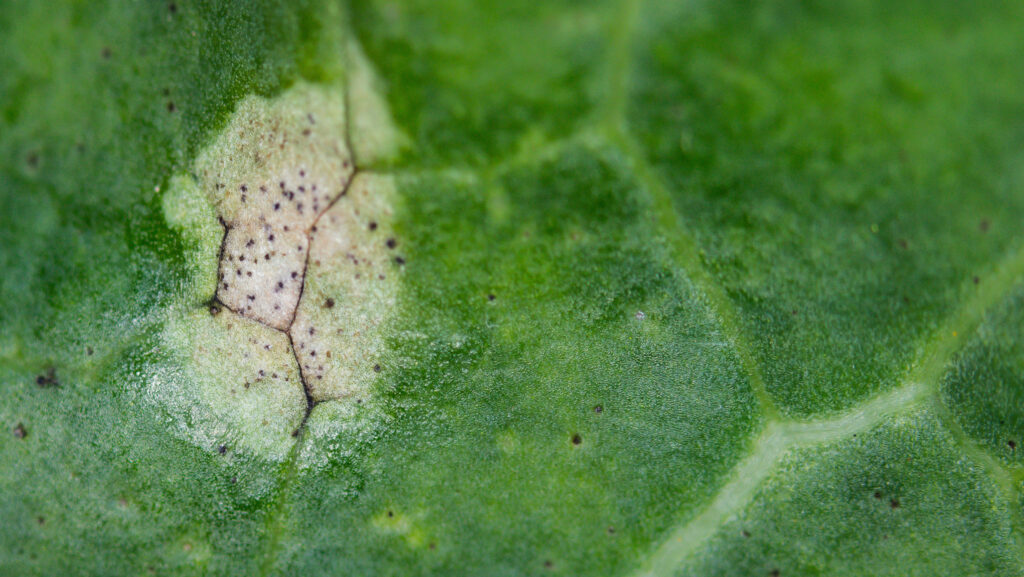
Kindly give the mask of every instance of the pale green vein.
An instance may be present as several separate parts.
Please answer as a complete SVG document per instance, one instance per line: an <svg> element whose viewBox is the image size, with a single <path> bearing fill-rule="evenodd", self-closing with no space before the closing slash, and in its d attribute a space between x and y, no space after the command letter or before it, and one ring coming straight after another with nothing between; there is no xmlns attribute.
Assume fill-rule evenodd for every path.
<svg viewBox="0 0 1024 577"><path fill-rule="evenodd" d="M945 428L953 437L963 452L972 460L982 467L993 481L1007 505L1019 554L1024 560L1024 519L1022 515L1019 485L1021 481L964 431L951 410L942 400L940 388L942 378L955 354L967 343L992 309L1007 297L1024 276L1024 244L1013 250L985 276L986 281L976 287L972 283L966 286L975 290L963 306L934 335L925 353L911 369L910 378L927 384L932 388L933 408Z"/></svg>
<svg viewBox="0 0 1024 577"><path fill-rule="evenodd" d="M683 561L713 537L719 528L748 504L763 481L769 476L786 453L796 448L823 444L840 440L859 432L867 431L893 416L925 403L933 410L968 458L984 469L1006 502L1019 551L1024 555L1024 522L1021 518L1021 501L1018 485L1022 481L967 436L940 398L939 387L941 377L955 354L982 322L988 312L1006 296L1024 275L1024 247L1018 247L992 269L985 286L979 287L967 301L931 338L911 367L906 386L879 395L833 418L804 422L771 420L754 443L753 451L732 470L728 480L709 505L688 521L677 527L649 558L637 576L672 575Z"/></svg>
<svg viewBox="0 0 1024 577"><path fill-rule="evenodd" d="M626 156L637 178L649 194L653 203L651 216L660 234L670 246L676 265L688 274L713 310L725 336L734 349L762 409L769 421L779 419L779 412L767 391L751 346L743 330L738 311L723 289L705 268L695 239L687 233L671 194L629 136L621 132L606 135Z"/></svg>
<svg viewBox="0 0 1024 577"><path fill-rule="evenodd" d="M837 417L804 423L771 421L754 443L754 450L732 470L728 480L709 505L686 523L676 528L648 559L637 576L660 576L673 574L685 559L708 541L724 523L745 508L763 482L774 470L780 459L793 449L836 441L871 429L891 417L919 405L928 398L930 388L918 383L913 383L879 396Z"/></svg>
<svg viewBox="0 0 1024 577"><path fill-rule="evenodd" d="M983 469L995 486L1005 503L1013 532L1013 538L1020 558L1024 562L1024 521L1021 514L1021 499L1019 483L1012 472L1005 467L994 457L985 450L963 430L948 407L937 394L932 399L932 408L945 428L951 435L960 449L966 456Z"/></svg>
<svg viewBox="0 0 1024 577"><path fill-rule="evenodd" d="M607 80L606 88L607 94L598 110L598 119L608 129L614 131L622 130L624 126L629 87L629 83L633 37L636 29L641 0L623 0L612 26L606 72Z"/></svg>
<svg viewBox="0 0 1024 577"><path fill-rule="evenodd" d="M274 573L277 565L281 539L287 526L287 521L290 514L289 499L299 473L299 460L301 453L301 447L307 432L303 424L299 437L293 445L280 468L280 481L275 498L265 518L264 532L266 540L263 545L263 552L259 576L266 577Z"/></svg>
<svg viewBox="0 0 1024 577"><path fill-rule="evenodd" d="M976 330L992 307L1005 298L1016 284L1024 277L1024 243L1009 252L1008 256L994 266L988 274L984 275L985 281L978 285L965 281L966 291L974 291L956 313L949 317L940 329L932 335L930 341L911 368L907 380L925 382L937 387L944 371L953 356Z"/></svg>

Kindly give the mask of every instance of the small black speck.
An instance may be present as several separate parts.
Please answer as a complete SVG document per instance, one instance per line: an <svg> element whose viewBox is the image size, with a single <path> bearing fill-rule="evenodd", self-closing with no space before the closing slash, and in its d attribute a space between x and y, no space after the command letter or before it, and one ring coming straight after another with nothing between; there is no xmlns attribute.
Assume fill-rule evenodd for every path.
<svg viewBox="0 0 1024 577"><path fill-rule="evenodd" d="M167 106L166 104L167 110L168 112L172 113L176 111L176 106L173 101L168 101Z"/></svg>
<svg viewBox="0 0 1024 577"><path fill-rule="evenodd" d="M304 170L300 170L299 174L303 179L305 176L305 172Z"/></svg>
<svg viewBox="0 0 1024 577"><path fill-rule="evenodd" d="M36 376L36 384L42 388L48 388L59 387L60 385L57 379L55 369L51 368L43 375Z"/></svg>
<svg viewBox="0 0 1024 577"><path fill-rule="evenodd" d="M770 577L780 577L782 572L778 569L774 569L769 573Z"/></svg>
<svg viewBox="0 0 1024 577"><path fill-rule="evenodd" d="M980 283L980 279L978 276L974 276L973 279L972 278L974 284L976 285Z"/></svg>
<svg viewBox="0 0 1024 577"><path fill-rule="evenodd" d="M900 502L896 499L891 499L890 502L890 506L892 509L896 509L900 508Z"/></svg>
<svg viewBox="0 0 1024 577"><path fill-rule="evenodd" d="M599 404L593 407L593 411L598 414L601 414L603 411L603 406Z"/></svg>
<svg viewBox="0 0 1024 577"><path fill-rule="evenodd" d="M381 367L379 364L375 364L373 368L374 371L378 373L381 371Z"/></svg>
<svg viewBox="0 0 1024 577"><path fill-rule="evenodd" d="M874 498L880 500L882 499L882 492L880 491L875 491L873 495Z"/></svg>
<svg viewBox="0 0 1024 577"><path fill-rule="evenodd" d="M294 437L298 437L299 435L299 429L295 429L294 431L293 429L292 436Z"/></svg>
<svg viewBox="0 0 1024 577"><path fill-rule="evenodd" d="M275 236L274 234L270 234L268 237L268 239L271 243L272 242L275 240Z"/></svg>
<svg viewBox="0 0 1024 577"><path fill-rule="evenodd" d="M284 283L280 281L277 284L277 285L279 289L283 289L284 287Z"/></svg>
<svg viewBox="0 0 1024 577"><path fill-rule="evenodd" d="M1008 447L1012 450L1015 450L1016 448L1016 442L1013 440L1008 440L1007 443Z"/></svg>
<svg viewBox="0 0 1024 577"><path fill-rule="evenodd" d="M232 484L236 484L237 482L237 478L236 476L232 476L229 480L230 483Z"/></svg>
<svg viewBox="0 0 1024 577"><path fill-rule="evenodd" d="M378 228L378 224L374 221L371 221L369 224L369 229L370 231L374 231Z"/></svg>
<svg viewBox="0 0 1024 577"><path fill-rule="evenodd" d="M386 242L386 246L390 249L394 249L397 245L397 241L393 238L389 238Z"/></svg>
<svg viewBox="0 0 1024 577"><path fill-rule="evenodd" d="M751 536L750 532L746 530L742 530L741 533L741 534L744 538L748 538Z"/></svg>
<svg viewBox="0 0 1024 577"><path fill-rule="evenodd" d="M607 532L610 536L611 535L615 534L615 529L612 525L607 528Z"/></svg>
<svg viewBox="0 0 1024 577"><path fill-rule="evenodd" d="M394 517L394 512L390 510L388 510L386 514L387 514L387 517L392 518Z"/></svg>
<svg viewBox="0 0 1024 577"><path fill-rule="evenodd" d="M247 299L251 301L254 301L256 297L254 296L256 295L247 295Z"/></svg>
<svg viewBox="0 0 1024 577"><path fill-rule="evenodd" d="M91 346L87 346L86 349L86 353L89 357L90 356L94 354L94 350Z"/></svg>
<svg viewBox="0 0 1024 577"><path fill-rule="evenodd" d="M273 209L276 211L280 209L280 203L276 203L273 205Z"/></svg>
<svg viewBox="0 0 1024 577"><path fill-rule="evenodd" d="M177 12L177 5L174 3L169 3L168 8L169 12L173 14Z"/></svg>
<svg viewBox="0 0 1024 577"><path fill-rule="evenodd" d="M111 49L108 47L104 47L101 52L101 56L105 59L109 59L111 57L112 53Z"/></svg>
<svg viewBox="0 0 1024 577"><path fill-rule="evenodd" d="M399 256L394 258L394 262L399 265L404 265L406 261L403 257Z"/></svg>
<svg viewBox="0 0 1024 577"><path fill-rule="evenodd" d="M487 298L490 301L494 301L496 298L497 297L493 294L489 294L488 293Z"/></svg>
<svg viewBox="0 0 1024 577"><path fill-rule="evenodd" d="M270 254L268 253L266 253L264 258L268 261L270 260Z"/></svg>
<svg viewBox="0 0 1024 577"><path fill-rule="evenodd" d="M219 314L222 310L217 306L212 304L209 308L209 312L211 316L215 316Z"/></svg>
<svg viewBox="0 0 1024 577"><path fill-rule="evenodd" d="M227 452L227 446L225 445L220 445L218 448L218 452L223 455L224 454Z"/></svg>
<svg viewBox="0 0 1024 577"><path fill-rule="evenodd" d="M14 436L19 439L24 439L27 435L27 431L22 423L18 423L12 430Z"/></svg>
<svg viewBox="0 0 1024 577"><path fill-rule="evenodd" d="M553 562L550 560L545 560L543 564L545 568L550 569L553 567Z"/></svg>
<svg viewBox="0 0 1024 577"><path fill-rule="evenodd" d="M574 434L571 439L572 444L577 446L581 444L582 443L582 439L580 435L578 434Z"/></svg>
<svg viewBox="0 0 1024 577"><path fill-rule="evenodd" d="M298 275L299 274L295 271L292 271L291 273L291 277L292 279L296 279Z"/></svg>
<svg viewBox="0 0 1024 577"><path fill-rule="evenodd" d="M333 308L335 304L335 302L333 298L328 298L324 303L323 307L328 308Z"/></svg>

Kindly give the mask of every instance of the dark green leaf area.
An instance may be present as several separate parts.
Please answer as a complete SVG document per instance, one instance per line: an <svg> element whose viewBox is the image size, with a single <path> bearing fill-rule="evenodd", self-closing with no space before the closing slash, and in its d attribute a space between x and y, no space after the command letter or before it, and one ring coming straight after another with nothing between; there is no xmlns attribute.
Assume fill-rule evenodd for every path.
<svg viewBox="0 0 1024 577"><path fill-rule="evenodd" d="M455 0L417 0L402 3L375 1L350 3L355 31L387 87L390 104L398 125L413 141L411 162L445 166L465 164L478 165L539 142L564 138L585 123L597 102L599 74L607 57L609 31L620 23L614 22L618 3L604 0L584 3L562 0L546 2Z"/></svg>
<svg viewBox="0 0 1024 577"><path fill-rule="evenodd" d="M1006 505L980 465L963 456L952 438L930 414L920 412L856 437L812 450L801 451L786 458L752 502L737 518L725 524L709 544L680 574L705 577L735 575L800 577L826 575L830 576L899 575L926 577L938 575L1021 575Z"/></svg>
<svg viewBox="0 0 1024 577"><path fill-rule="evenodd" d="M363 475L359 494L340 501L328 488L350 463L302 479L291 502L304 544L293 562L296 567L318 567L317 559L349 558L365 573L516 575L550 571L562 575L613 574L629 569L631 559L677 519L712 494L742 454L757 423L756 403L735 355L688 280L674 269L643 218L644 196L612 153L572 147L556 159L513 169L491 181L456 181L438 177L404 182L407 206L401 228L408 245L404 314L394 348L408 356L394 359L387 401L393 412L386 434L358 465Z"/></svg>
<svg viewBox="0 0 1024 577"><path fill-rule="evenodd" d="M1013 467L1019 477L1024 459L1024 361L1024 287L1018 286L1014 292L992 312L954 362L942 383L943 398L966 433L987 448L989 452Z"/></svg>
<svg viewBox="0 0 1024 577"><path fill-rule="evenodd" d="M253 574L259 561L266 510L278 478L277 467L245 459L226 446L223 454L206 451L171 435L145 393L148 383L138 377L161 378L149 372L160 340L148 334L132 340L134 352L115 362L94 364L58 373L59 385L38 386L34 372L3 369L0 374L5 402L0 405L0 462L5 463L0 479L0 567L4 575Z"/></svg>
<svg viewBox="0 0 1024 577"><path fill-rule="evenodd" d="M669 21L654 5L645 17L637 57L630 118L641 147L672 192L686 229L692 231L710 273L737 305L745 334L750 335L768 390L786 413L804 416L838 410L899 382L919 346L929 341L938 324L1006 257L1024 214L1023 126L1018 104L1024 97L1024 69L1015 65L1024 49L1024 14L1017 3L989 2L978 4L906 2L898 6L854 1L820 3L783 1L752 7L743 2L718 2L691 9Z"/></svg>

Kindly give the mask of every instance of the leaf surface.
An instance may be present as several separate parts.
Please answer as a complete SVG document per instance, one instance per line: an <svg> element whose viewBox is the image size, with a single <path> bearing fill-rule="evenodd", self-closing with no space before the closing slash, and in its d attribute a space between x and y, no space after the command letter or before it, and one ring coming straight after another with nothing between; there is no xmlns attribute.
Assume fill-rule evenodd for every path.
<svg viewBox="0 0 1024 577"><path fill-rule="evenodd" d="M0 426L0 573L24 575L934 575L1020 575L1024 560L1021 306L1024 124L1023 9L1016 2L670 2L632 0L546 3L412 0L127 3L14 2L0 6ZM289 299L267 301L280 271L274 242L285 242L295 270ZM232 273L257 275L229 294Z"/></svg>

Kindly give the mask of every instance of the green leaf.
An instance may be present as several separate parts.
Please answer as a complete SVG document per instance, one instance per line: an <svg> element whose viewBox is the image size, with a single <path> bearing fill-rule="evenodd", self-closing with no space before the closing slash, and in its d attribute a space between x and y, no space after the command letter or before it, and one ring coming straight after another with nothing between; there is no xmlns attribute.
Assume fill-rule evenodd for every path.
<svg viewBox="0 0 1024 577"><path fill-rule="evenodd" d="M12 0L0 6L0 555L3 575L1024 575L1024 338L1024 141L1023 6L1004 0L881 3L862 0L769 2L370 0L134 3Z"/></svg>

